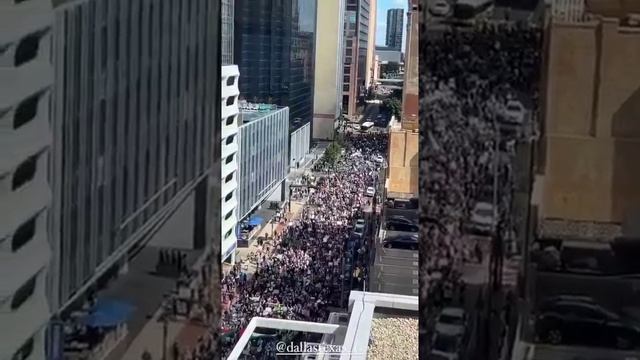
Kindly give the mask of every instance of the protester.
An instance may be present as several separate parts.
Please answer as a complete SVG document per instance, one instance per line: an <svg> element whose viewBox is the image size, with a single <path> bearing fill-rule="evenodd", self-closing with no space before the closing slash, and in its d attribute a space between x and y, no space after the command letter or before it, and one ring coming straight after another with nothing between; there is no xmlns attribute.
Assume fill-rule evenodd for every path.
<svg viewBox="0 0 640 360"><path fill-rule="evenodd" d="M508 134L501 125L507 115L506 106L509 101L519 101L530 110L534 129L537 117L541 35L538 29L522 24L499 24L485 23L474 29L448 30L441 34L426 37L426 76L420 77L424 95L421 105L426 117L424 126L426 145L421 147L422 169L421 186L424 190L423 211L428 219L423 225L423 239L421 243L421 295L427 304L427 319L437 309L455 286L459 287L461 266L467 261L482 263L484 256L479 244L469 240L465 233L474 206L482 198L488 202L486 188L493 190L494 164L498 170L499 188L498 208L501 212L499 217L507 222L506 230L511 226L508 212L514 180L509 157L514 156L514 141L531 135L525 124ZM503 153L507 154L507 161L503 161Z"/></svg>
<svg viewBox="0 0 640 360"><path fill-rule="evenodd" d="M222 327L227 339L223 348L223 357L228 354L251 319L258 316L319 322L326 321L329 313L328 306L339 306L345 278L343 261L353 254L357 283L367 275L364 259L366 249L362 250L357 246L349 247L352 223L361 216L370 199L365 194L366 188L376 184L380 165L372 159L385 153L388 139L382 134L345 134L345 151L335 164L320 160L313 170L323 174L317 178L306 176L299 183L313 187L295 192L297 201L306 199L306 204L297 218L291 221L283 219L287 226L284 231L263 241L252 259L256 269L253 274L248 274L243 268L243 263L239 262L225 275L221 283L223 308L222 315ZM351 276L351 270L345 276Z"/></svg>

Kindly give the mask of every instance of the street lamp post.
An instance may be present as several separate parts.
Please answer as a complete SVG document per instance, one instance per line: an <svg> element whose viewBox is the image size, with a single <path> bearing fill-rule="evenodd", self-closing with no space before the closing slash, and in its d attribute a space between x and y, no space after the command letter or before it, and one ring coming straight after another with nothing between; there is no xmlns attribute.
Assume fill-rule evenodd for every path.
<svg viewBox="0 0 640 360"><path fill-rule="evenodd" d="M167 351L168 329L168 318L164 310L159 319L160 323L161 321L163 325L163 331L162 350L162 360L167 360Z"/></svg>

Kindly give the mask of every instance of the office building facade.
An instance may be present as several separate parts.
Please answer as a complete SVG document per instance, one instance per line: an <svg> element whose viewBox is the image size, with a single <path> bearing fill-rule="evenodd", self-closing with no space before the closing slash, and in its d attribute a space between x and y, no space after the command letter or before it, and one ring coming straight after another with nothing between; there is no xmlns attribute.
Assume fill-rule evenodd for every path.
<svg viewBox="0 0 640 360"><path fill-rule="evenodd" d="M290 148L289 154L290 164L291 168L297 169L304 165L308 159L306 158L309 153L311 136L311 124L307 123L290 134Z"/></svg>
<svg viewBox="0 0 640 360"><path fill-rule="evenodd" d="M333 140L338 120L342 113L342 94L344 63L344 32L345 0L323 1L318 3L318 12L316 46L323 51L316 51L315 67L313 131L312 132L315 139Z"/></svg>
<svg viewBox="0 0 640 360"><path fill-rule="evenodd" d="M386 35L385 44L388 48L397 50L401 50L404 25L404 9L389 9L387 12Z"/></svg>
<svg viewBox="0 0 640 360"><path fill-rule="evenodd" d="M398 199L413 199L418 197L419 187L419 116L419 96L419 58L418 54L419 44L419 15L418 0L409 0L409 7L407 27L408 29L405 49L407 53L405 60L405 69L403 91L401 121L395 121L391 123L389 133L389 160L387 186L387 198Z"/></svg>
<svg viewBox="0 0 640 360"><path fill-rule="evenodd" d="M235 0L222 0L222 4L221 11L222 9L221 24L221 57L222 65L230 65L234 63L233 60L234 44L233 40L234 30L234 4Z"/></svg>
<svg viewBox="0 0 640 360"><path fill-rule="evenodd" d="M375 45L375 43L369 43L369 31L375 31L375 29L370 29L369 26L371 13L370 8L370 0L357 0L357 25L358 47L358 56L357 83L358 99L363 102L366 91L366 80L369 73L370 73L367 67L367 59L369 55L369 47Z"/></svg>
<svg viewBox="0 0 640 360"><path fill-rule="evenodd" d="M640 61L640 34L637 26L626 23L625 18L640 11L640 5L634 2L616 3L601 1L590 1L587 8L571 6L573 2L564 1L565 9L552 7L550 20L544 31L542 67L542 111L541 137L535 157L535 179L532 200L537 207L537 235L546 238L567 238L597 241L611 240L617 236L638 236L631 230L640 220L640 190L636 185L640 180L640 172L635 164L640 148L640 129L637 120L639 98L637 90L640 86L640 71L632 65ZM568 48L577 43L584 44L575 50Z"/></svg>
<svg viewBox="0 0 640 360"><path fill-rule="evenodd" d="M221 245L222 261L235 262L235 250L237 246L237 239L235 230L237 223L237 192L239 179L238 174L238 167L239 121L238 98L239 94L238 83L240 73L236 65L222 66L221 78L222 84L221 100L222 106L221 126L222 130L221 137L222 141L221 160L221 200L220 204L221 210Z"/></svg>
<svg viewBox="0 0 640 360"><path fill-rule="evenodd" d="M50 211L51 191L47 176L51 140L49 104L54 80L50 52L53 11L49 1L37 0L26 2L0 1L0 215L0 310L0 359L43 359L45 355L45 327L51 314L46 289L51 253L47 225L47 218Z"/></svg>
<svg viewBox="0 0 640 360"><path fill-rule="evenodd" d="M344 64L343 71L342 108L344 114L351 117L356 115L357 99L357 85L358 63L358 49L357 16L357 9L353 4L345 10L344 23ZM349 2L352 0L346 0Z"/></svg>
<svg viewBox="0 0 640 360"><path fill-rule="evenodd" d="M240 80L240 92L243 99L253 103L269 103L289 107L290 122L292 131L312 121L314 101L314 79L316 15L317 0L300 1L294 0L273 1L269 0L235 0L234 59L242 76Z"/></svg>
<svg viewBox="0 0 640 360"><path fill-rule="evenodd" d="M366 62L365 88L368 92L373 84L372 81L374 77L374 67L376 48L375 49L376 37L377 15L377 0L369 0L370 2L369 6L370 8L369 20L368 29L370 29L368 36L368 42Z"/></svg>
<svg viewBox="0 0 640 360"><path fill-rule="evenodd" d="M208 177L219 162L216 158L219 136L215 136L220 114L219 75L220 3L205 0L157 1L127 0L82 0L60 3L55 9L54 34L55 94L53 101L53 149L52 177L55 208L51 222L55 259L54 293L58 308L62 309L84 293L104 273L115 268L126 269L129 250L145 243L175 212L188 197L194 199L193 223L185 224L193 238L189 239L192 248L201 249L209 244L212 229L208 201L213 190Z"/></svg>
<svg viewBox="0 0 640 360"><path fill-rule="evenodd" d="M283 183L289 171L288 155L289 129L289 109L285 107L268 110L253 110L243 109L240 116L242 123L239 127L238 138L238 202L237 213L240 220L246 217Z"/></svg>
<svg viewBox="0 0 640 360"><path fill-rule="evenodd" d="M412 131L418 129L419 113L419 57L418 53L419 49L419 13L417 0L409 0L409 10L407 13L407 32L405 50L405 64L404 81L402 95L402 118L401 120L403 129Z"/></svg>

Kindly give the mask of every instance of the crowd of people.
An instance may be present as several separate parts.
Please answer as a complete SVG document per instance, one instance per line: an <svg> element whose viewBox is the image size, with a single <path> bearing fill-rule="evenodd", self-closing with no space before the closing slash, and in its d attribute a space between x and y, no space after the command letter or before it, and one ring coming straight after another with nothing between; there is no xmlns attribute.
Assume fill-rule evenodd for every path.
<svg viewBox="0 0 640 360"><path fill-rule="evenodd" d="M510 160L514 156L513 142L524 137L526 124L512 132L506 132L500 125L506 116L505 108L508 101L518 101L531 111L531 119L536 119L541 37L539 30L534 27L522 24L487 24L472 29L459 30L451 29L437 36L429 36L427 41L426 76L421 77L421 85L426 90L421 105L426 115L424 126L427 146L422 146L422 158L426 163L421 168L426 170L421 175L421 187L426 188L426 201L422 202L423 213L428 218L423 223L423 239L420 250L423 255L421 265L421 298L428 304L427 317L433 314L433 309L441 305L444 294L459 286L461 265L468 261L482 261L483 254L479 243L470 241L465 228L476 202L490 194L493 190L493 177L496 167L499 172L499 188L498 209L503 212L508 206L513 184ZM497 218L509 218L503 214ZM496 156L501 159L494 163Z"/></svg>
<svg viewBox="0 0 640 360"><path fill-rule="evenodd" d="M327 321L329 305L339 305L344 291L346 249L350 240L353 222L362 215L365 207L372 202L365 194L365 188L375 186L380 165L371 159L376 155L383 154L387 146L385 134L346 134L344 141L345 150L334 164L322 163L323 175L316 178L306 177L305 183L313 181L315 191L297 192L297 198L307 202L296 218L285 218L286 228L261 242L254 256L252 266L256 269L250 274L242 262L238 262L222 279L222 309L223 355L228 354L251 319L259 316L311 321ZM357 269L364 268L361 263ZM346 276L352 275L350 270Z"/></svg>

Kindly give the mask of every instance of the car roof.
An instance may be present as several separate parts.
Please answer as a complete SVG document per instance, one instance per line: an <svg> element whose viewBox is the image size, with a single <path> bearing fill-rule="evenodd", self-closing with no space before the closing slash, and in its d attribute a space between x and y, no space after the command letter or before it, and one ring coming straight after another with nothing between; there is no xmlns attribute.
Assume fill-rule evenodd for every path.
<svg viewBox="0 0 640 360"><path fill-rule="evenodd" d="M403 220L410 221L414 222L412 220L402 215L391 215L387 217L387 220Z"/></svg>
<svg viewBox="0 0 640 360"><path fill-rule="evenodd" d="M441 314L448 315L458 316L461 317L465 314L465 310L461 308L455 307L445 307L441 312Z"/></svg>
<svg viewBox="0 0 640 360"><path fill-rule="evenodd" d="M583 295L579 295L561 294L563 295L558 295L545 298L541 301L546 302L571 301L588 302L596 303L595 299L589 296Z"/></svg>
<svg viewBox="0 0 640 360"><path fill-rule="evenodd" d="M464 326L460 325L456 325L439 323L440 324L436 324L435 329L436 327L436 333L442 334L454 337L458 336L463 334L465 330Z"/></svg>
<svg viewBox="0 0 640 360"><path fill-rule="evenodd" d="M393 242L417 242L418 240L418 236L419 235L416 234L412 235L401 235L392 237L387 239L386 242L390 243Z"/></svg>
<svg viewBox="0 0 640 360"><path fill-rule="evenodd" d="M479 202L475 204L475 208L478 209L493 209L493 205L491 203L485 202Z"/></svg>

